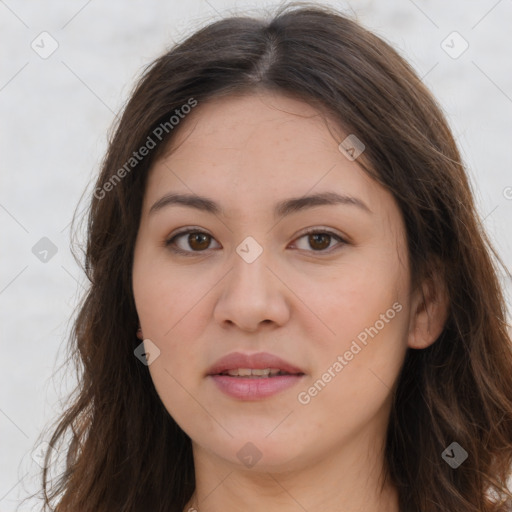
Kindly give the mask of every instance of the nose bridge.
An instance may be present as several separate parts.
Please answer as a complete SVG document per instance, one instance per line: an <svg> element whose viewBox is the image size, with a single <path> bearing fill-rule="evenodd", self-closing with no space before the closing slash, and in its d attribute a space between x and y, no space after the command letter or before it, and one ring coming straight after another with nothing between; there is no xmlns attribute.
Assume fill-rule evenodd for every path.
<svg viewBox="0 0 512 512"><path fill-rule="evenodd" d="M233 259L233 267L231 279L231 287L233 292L242 294L242 298L247 301L248 299L247 295L253 296L255 300L264 300L266 295L269 293L268 287L272 285L269 278L271 274L267 266L271 265L268 246L264 250L263 243L257 241L253 236L248 236L236 247Z"/></svg>
<svg viewBox="0 0 512 512"><path fill-rule="evenodd" d="M248 236L235 249L232 260L232 268L226 277L223 291L216 305L215 315L217 320L222 323L228 321L248 330L255 330L260 323L271 321L278 323L285 321L287 314L287 307L281 283L270 269L273 261L269 249L263 247L255 238Z"/></svg>

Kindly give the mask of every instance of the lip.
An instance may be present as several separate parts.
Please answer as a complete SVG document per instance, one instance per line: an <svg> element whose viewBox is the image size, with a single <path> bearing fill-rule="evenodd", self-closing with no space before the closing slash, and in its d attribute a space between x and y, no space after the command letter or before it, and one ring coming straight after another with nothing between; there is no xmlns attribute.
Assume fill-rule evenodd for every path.
<svg viewBox="0 0 512 512"><path fill-rule="evenodd" d="M216 375L229 370L240 368L257 369L274 368L292 374L305 374L303 370L272 354L264 352L249 354L238 352L233 352L219 359L208 371L207 375L211 376Z"/></svg>
<svg viewBox="0 0 512 512"><path fill-rule="evenodd" d="M231 397L242 400L258 400L272 396L295 385L305 377L305 371L272 354L266 353L246 354L238 352L234 352L218 360L208 371L207 377L212 380L222 392ZM279 369L290 374L288 375L279 375L271 377L235 377L227 375L221 375L219 373L238 368L262 369L269 368Z"/></svg>
<svg viewBox="0 0 512 512"><path fill-rule="evenodd" d="M304 379L305 374L297 375L285 375L270 377L233 377L226 375L210 375L207 377L213 381L221 391L232 398L247 401L252 401L259 400L270 397L295 385Z"/></svg>

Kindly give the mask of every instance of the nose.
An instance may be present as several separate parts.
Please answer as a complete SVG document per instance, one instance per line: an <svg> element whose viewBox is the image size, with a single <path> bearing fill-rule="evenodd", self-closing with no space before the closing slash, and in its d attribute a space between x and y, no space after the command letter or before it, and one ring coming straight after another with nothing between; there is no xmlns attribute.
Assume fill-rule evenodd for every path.
<svg viewBox="0 0 512 512"><path fill-rule="evenodd" d="M279 272L266 256L266 250L257 259L249 263L236 253L234 255L232 268L219 284L221 291L215 306L214 317L216 322L221 326L236 325L243 331L254 332L261 329L260 325L274 324L281 327L288 321L290 314L289 308L290 304L289 298L291 294Z"/></svg>

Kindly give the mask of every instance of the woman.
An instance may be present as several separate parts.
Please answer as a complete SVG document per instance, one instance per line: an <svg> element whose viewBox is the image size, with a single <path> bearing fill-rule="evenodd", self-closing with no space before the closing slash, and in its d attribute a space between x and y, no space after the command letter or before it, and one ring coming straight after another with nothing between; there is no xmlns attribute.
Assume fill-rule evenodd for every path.
<svg viewBox="0 0 512 512"><path fill-rule="evenodd" d="M77 360L83 367L77 396L57 424L49 445L68 454L66 471L48 496L47 470L42 476L47 504L58 512L274 510L285 511L508 511L512 497L506 486L512 460L512 354L504 301L492 255L500 261L479 223L471 191L455 141L437 103L408 64L387 43L327 6L287 5L270 22L247 17L225 19L203 28L154 62L144 73L117 125L91 200L85 268L91 283L72 332ZM69 446L61 446L68 431L72 435Z"/></svg>

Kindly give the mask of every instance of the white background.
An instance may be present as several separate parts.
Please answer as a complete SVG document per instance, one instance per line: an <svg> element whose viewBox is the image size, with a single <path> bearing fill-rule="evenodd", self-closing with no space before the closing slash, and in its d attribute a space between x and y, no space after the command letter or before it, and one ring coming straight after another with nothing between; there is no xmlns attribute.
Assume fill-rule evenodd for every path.
<svg viewBox="0 0 512 512"><path fill-rule="evenodd" d="M57 371L66 354L65 349L74 310L86 279L70 253L70 222L77 204L80 212L87 202L78 203L85 188L89 196L106 147L107 131L143 68L179 38L213 20L246 9L264 6L264 2L134 0L129 2L92 0L44 1L0 0L1 67L0 72L1 165L0 218L3 240L1 245L0 308L1 351L0 370L0 512L13 512L23 496L38 489L38 468L31 457L43 428L59 413L61 401L74 385L72 372ZM507 199L505 190L512 185L511 160L512 122L512 73L510 55L512 20L512 0L392 0L388 1L356 0L349 2L325 2L351 14L390 43L409 60L442 105L466 162L483 224L508 268L512 262L512 188ZM440 44L452 31L458 31L470 46L459 58L449 57ZM48 32L60 45L52 55L44 60L30 46L43 30ZM58 252L45 264L32 253L32 247L43 237L49 237ZM511 283L503 277L510 305ZM19 510L32 510L28 501Z"/></svg>

